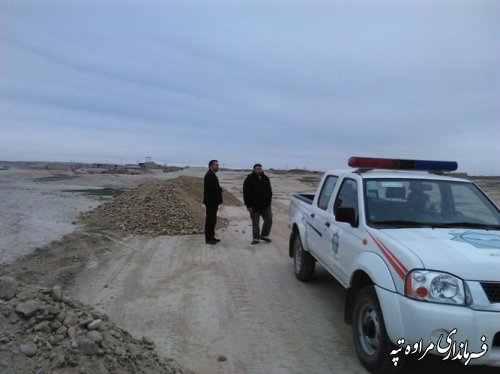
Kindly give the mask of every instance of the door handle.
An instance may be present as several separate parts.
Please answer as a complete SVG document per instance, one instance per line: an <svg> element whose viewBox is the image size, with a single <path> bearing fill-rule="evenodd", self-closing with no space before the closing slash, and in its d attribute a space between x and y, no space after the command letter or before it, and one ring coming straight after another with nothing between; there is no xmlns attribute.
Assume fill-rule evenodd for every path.
<svg viewBox="0 0 500 374"><path fill-rule="evenodd" d="M326 227L330 227L330 222L326 221L325 224Z"/></svg>
<svg viewBox="0 0 500 374"><path fill-rule="evenodd" d="M309 215L313 218L316 216L314 215L316 214L312 213Z"/></svg>

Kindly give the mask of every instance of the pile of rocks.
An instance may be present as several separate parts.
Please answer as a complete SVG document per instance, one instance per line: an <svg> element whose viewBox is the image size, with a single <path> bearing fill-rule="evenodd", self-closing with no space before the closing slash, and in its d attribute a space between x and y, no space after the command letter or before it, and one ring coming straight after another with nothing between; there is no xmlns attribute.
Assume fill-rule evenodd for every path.
<svg viewBox="0 0 500 374"><path fill-rule="evenodd" d="M179 366L175 361L161 358L154 350L156 344L147 338L135 339L130 334L111 323L106 315L65 297L60 286L45 289L33 286L19 284L14 278L4 276L0 278L0 372L5 373L150 373L193 373Z"/></svg>
<svg viewBox="0 0 500 374"><path fill-rule="evenodd" d="M158 235L182 235L203 233L204 227L205 210L202 205L203 185L203 179L190 177L181 177L166 181L150 180L143 183L134 189L115 197L112 201L102 204L92 211L83 213L81 217L83 222L93 226L110 227L116 230L130 232L135 234ZM240 201L225 190L222 196L226 205L242 205ZM221 219L218 227L226 226L226 222Z"/></svg>
<svg viewBox="0 0 500 374"><path fill-rule="evenodd" d="M196 202L201 205L203 202L203 178L187 177L179 177L171 181L182 193L184 199L197 201ZM222 205L235 206L243 206L242 202L232 194L223 188L223 201Z"/></svg>

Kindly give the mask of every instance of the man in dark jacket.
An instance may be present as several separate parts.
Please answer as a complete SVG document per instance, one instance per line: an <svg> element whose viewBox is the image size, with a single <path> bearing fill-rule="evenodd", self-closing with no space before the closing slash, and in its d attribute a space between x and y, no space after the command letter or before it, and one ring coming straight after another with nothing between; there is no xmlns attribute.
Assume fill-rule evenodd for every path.
<svg viewBox="0 0 500 374"><path fill-rule="evenodd" d="M266 242L271 242L271 239L268 237L270 233L272 224L272 212L271 208L272 190L269 178L264 173L261 164L255 164L253 167L253 172L246 177L243 187L244 201L252 221L252 244L258 244L260 239ZM263 219L262 231L260 231L259 224L261 215Z"/></svg>
<svg viewBox="0 0 500 374"><path fill-rule="evenodd" d="M205 239L207 244L217 244L220 240L215 237L215 228L217 220L217 213L218 207L222 202L222 188L220 187L218 179L216 175L219 169L219 164L217 160L211 160L209 163L209 169L205 175L204 180L204 191L203 202L206 208L205 233Z"/></svg>

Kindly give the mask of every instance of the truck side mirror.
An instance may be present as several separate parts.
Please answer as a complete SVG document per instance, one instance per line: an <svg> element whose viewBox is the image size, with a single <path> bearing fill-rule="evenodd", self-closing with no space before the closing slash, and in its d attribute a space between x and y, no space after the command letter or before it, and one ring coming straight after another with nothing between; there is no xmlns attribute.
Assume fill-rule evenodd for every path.
<svg viewBox="0 0 500 374"><path fill-rule="evenodd" d="M355 209L351 207L338 207L335 211L335 217L336 221L341 222L349 223L351 226L355 227L356 225L356 220Z"/></svg>

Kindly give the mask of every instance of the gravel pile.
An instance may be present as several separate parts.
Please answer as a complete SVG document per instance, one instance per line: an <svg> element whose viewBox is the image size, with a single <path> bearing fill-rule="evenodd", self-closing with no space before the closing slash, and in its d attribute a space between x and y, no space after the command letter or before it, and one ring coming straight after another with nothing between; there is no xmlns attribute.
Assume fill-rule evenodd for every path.
<svg viewBox="0 0 500 374"><path fill-rule="evenodd" d="M4 276L0 278L0 372L5 373L116 373L163 373L192 374L192 371L184 369L174 361L162 358L154 351L155 343L147 338L135 339L128 333L109 322L107 315L95 311L91 308L65 297L60 286L46 289L20 284L13 278Z"/></svg>
<svg viewBox="0 0 500 374"><path fill-rule="evenodd" d="M95 226L107 227L136 234L156 235L178 235L199 234L204 232L205 209L202 204L203 192L203 178L180 177L175 179L165 181L151 180L143 183L136 188L116 197L111 201L103 204L91 211L83 213L81 218L84 223ZM240 201L228 192L224 190L223 195L224 205L243 205ZM223 227L228 223L220 218L219 227Z"/></svg>

